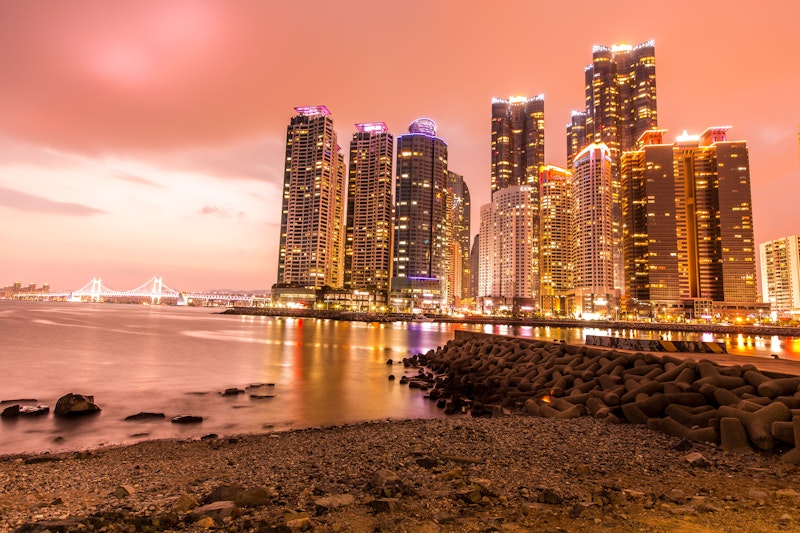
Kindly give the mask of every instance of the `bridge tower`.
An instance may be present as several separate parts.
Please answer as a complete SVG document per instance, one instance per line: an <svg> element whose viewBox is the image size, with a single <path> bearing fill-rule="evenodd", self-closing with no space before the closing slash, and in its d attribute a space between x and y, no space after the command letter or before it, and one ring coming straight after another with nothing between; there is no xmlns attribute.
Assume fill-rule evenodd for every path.
<svg viewBox="0 0 800 533"><path fill-rule="evenodd" d="M151 298L151 304L161 304L162 290L163 283L161 277L153 277L153 284L150 296Z"/></svg>
<svg viewBox="0 0 800 533"><path fill-rule="evenodd" d="M101 301L102 289L102 283L101 279L97 278L93 278L91 283L90 296L90 301L97 302Z"/></svg>

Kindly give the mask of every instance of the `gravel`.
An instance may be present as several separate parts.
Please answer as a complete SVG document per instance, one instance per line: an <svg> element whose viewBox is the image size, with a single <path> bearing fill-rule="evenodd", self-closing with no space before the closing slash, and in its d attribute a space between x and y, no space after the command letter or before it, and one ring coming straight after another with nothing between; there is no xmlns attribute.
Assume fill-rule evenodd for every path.
<svg viewBox="0 0 800 533"><path fill-rule="evenodd" d="M301 531L336 532L587 531L800 531L800 470L779 460L776 452L726 453L714 444L686 442L639 425L606 423L589 417L561 420L515 414L496 417L456 416L444 419L375 422L228 438L186 441L166 440L73 453L0 457L0 531L27 531ZM218 498L231 498L235 503L197 508Z"/></svg>

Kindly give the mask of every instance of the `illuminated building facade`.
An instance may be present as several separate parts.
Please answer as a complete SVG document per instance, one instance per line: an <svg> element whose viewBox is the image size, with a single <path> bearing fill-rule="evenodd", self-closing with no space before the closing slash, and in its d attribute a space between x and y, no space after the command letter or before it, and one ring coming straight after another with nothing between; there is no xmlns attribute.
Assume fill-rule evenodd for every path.
<svg viewBox="0 0 800 533"><path fill-rule="evenodd" d="M507 187L522 185L535 185L539 167L544 164L544 95L529 98L525 97L513 97L506 99L492 98L492 120L491 181L492 193Z"/></svg>
<svg viewBox="0 0 800 533"><path fill-rule="evenodd" d="M344 289L376 291L385 305L388 295L392 263L392 219L393 209L392 196L393 138L384 123L355 124L357 129L351 140L348 176Z"/></svg>
<svg viewBox="0 0 800 533"><path fill-rule="evenodd" d="M452 222L453 264L452 289L455 304L458 305L458 300L470 298L471 268L470 256L471 240L471 202L469 189L463 176L448 170L448 187L452 201Z"/></svg>
<svg viewBox="0 0 800 533"><path fill-rule="evenodd" d="M612 161L610 150L605 144L592 143L577 154L573 162L572 177L572 244L574 300L574 311L576 315L589 317L595 315L609 316L617 304L617 292L614 282L614 249L612 215L613 206Z"/></svg>
<svg viewBox="0 0 800 533"><path fill-rule="evenodd" d="M673 166L673 144L664 144L663 137L665 131L656 129L645 132L640 138L637 149L621 154L621 177L625 294L629 312L649 316L651 306L670 305L681 298L677 251L679 247L677 221L682 215L678 214L679 204L676 200L680 192L677 188Z"/></svg>
<svg viewBox="0 0 800 533"><path fill-rule="evenodd" d="M491 251L487 259L481 259L478 296L491 299L485 301L531 311L539 309L539 189L538 185L539 169L544 163L545 144L544 115L544 96L540 95L531 98L518 96L507 99L493 98L491 124L491 175L492 207L481 211L481 216L488 216L486 223L481 217L481 249L488 247Z"/></svg>
<svg viewBox="0 0 800 533"><path fill-rule="evenodd" d="M791 318L800 315L800 235L794 235L766 242L759 244L761 272L762 293L764 300L770 304L770 308L774 318Z"/></svg>
<svg viewBox="0 0 800 533"><path fill-rule="evenodd" d="M713 127L698 136L680 135L674 148L674 163L678 194L677 222L679 247L678 252L682 297L692 299L699 298L723 302L755 302L757 298L755 256L748 150L745 141L727 141L728 127Z"/></svg>
<svg viewBox="0 0 800 533"><path fill-rule="evenodd" d="M620 160L622 152L635 149L637 140L647 130L657 128L657 110L655 60L655 46L653 40L636 45L593 46L593 63L585 68L585 112L573 114L572 121L567 127L568 161L572 161L577 154L590 143L603 143L608 147L612 164L614 284L619 288L624 287L624 273L622 244L620 178Z"/></svg>
<svg viewBox="0 0 800 533"><path fill-rule="evenodd" d="M315 288L329 287L341 287L343 283L344 233L344 159L339 147L330 112L325 106L295 107L297 115L292 117L287 129L277 284L288 286Z"/></svg>
<svg viewBox="0 0 800 533"><path fill-rule="evenodd" d="M482 255L482 270L480 275L482 279L481 294L484 304L484 309L488 310L490 301L494 311L500 305L507 306L511 312L533 312L539 308L538 249L533 245L538 236L539 227L534 225L534 211L538 208L537 201L538 193L534 185L518 185L497 190L493 194L493 202L482 207L481 216L480 247Z"/></svg>
<svg viewBox="0 0 800 533"><path fill-rule="evenodd" d="M420 118L411 123L408 134L397 137L393 271L391 290L391 303L397 310L430 309L440 310L448 306L447 295L451 293L448 283L451 266L452 205L448 185L447 143L436 135L436 123L430 119Z"/></svg>
<svg viewBox="0 0 800 533"><path fill-rule="evenodd" d="M540 169L539 181L539 244L540 298L542 312L548 315L561 315L568 313L567 296L572 286L572 174L568 170L547 164Z"/></svg>
<svg viewBox="0 0 800 533"><path fill-rule="evenodd" d="M728 127L708 128L702 135L680 135L675 144L664 144L662 130L651 130L641 135L638 149L623 153L621 160L623 232L625 264L625 297L630 312L658 315L658 307L664 312L674 311L688 317L708 315L715 309L726 314L735 309L756 309L753 305L737 306L756 303L757 296L748 153L745 141L727 141Z"/></svg>

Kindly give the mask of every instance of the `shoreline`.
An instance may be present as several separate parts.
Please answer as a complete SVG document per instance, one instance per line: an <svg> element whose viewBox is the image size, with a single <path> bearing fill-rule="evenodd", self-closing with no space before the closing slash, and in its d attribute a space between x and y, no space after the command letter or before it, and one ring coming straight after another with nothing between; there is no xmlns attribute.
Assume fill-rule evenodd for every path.
<svg viewBox="0 0 800 533"><path fill-rule="evenodd" d="M484 531L492 527L507 531L797 531L800 472L769 454L730 454L703 443L688 443L642 426L608 424L589 418L558 420L519 415L492 418L465 417L440 419L382 421L199 441L159 440L71 455L46 462L26 462L18 458L0 458L0 531L95 531L111 527L141 531L204 531L212 527L230 531L424 531L436 532ZM690 461L695 454L703 460Z"/></svg>
<svg viewBox="0 0 800 533"><path fill-rule="evenodd" d="M550 531L740 531L745 532L800 531L800 468L780 459L785 449L726 451L717 444L684 438L640 424L622 423L585 416L563 419L510 409L495 409L490 416L459 415L432 419L385 420L202 439L161 439L74 452L0 456L0 530L17 532L126 530L149 531L303 531L336 532L399 531L407 532ZM504 337L504 342L537 346L536 350L582 351L587 357L638 358L615 350ZM404 367L404 377L421 373L411 360ZM480 339L491 335L465 334ZM689 360L699 354L680 354Z"/></svg>
<svg viewBox="0 0 800 533"><path fill-rule="evenodd" d="M724 334L731 335L743 334L761 336L800 337L800 327L676 323L672 322L645 322L602 320L581 320L496 317L465 317L459 318L430 315L434 322L497 325L551 327L629 329L653 331L671 331ZM312 318L349 321L378 322L411 321L408 315L382 315L371 313L346 312L342 311L248 307L231 307L218 314L265 316L291 318Z"/></svg>

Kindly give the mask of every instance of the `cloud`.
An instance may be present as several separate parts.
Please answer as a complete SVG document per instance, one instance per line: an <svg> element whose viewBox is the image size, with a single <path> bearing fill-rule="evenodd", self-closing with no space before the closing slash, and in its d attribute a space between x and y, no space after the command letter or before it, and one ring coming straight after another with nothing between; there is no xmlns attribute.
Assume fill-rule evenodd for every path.
<svg viewBox="0 0 800 533"><path fill-rule="evenodd" d="M218 217L231 219L233 218L242 219L246 219L246 214L242 211L236 212L226 209L215 206L210 206L206 205L198 213L205 216L218 216Z"/></svg>
<svg viewBox="0 0 800 533"><path fill-rule="evenodd" d="M0 187L0 206L3 206L24 211L36 212L49 214L73 216L90 216L98 214L105 214L108 212L91 207L74 203L62 202L54 201L44 197L32 195L4 187Z"/></svg>

